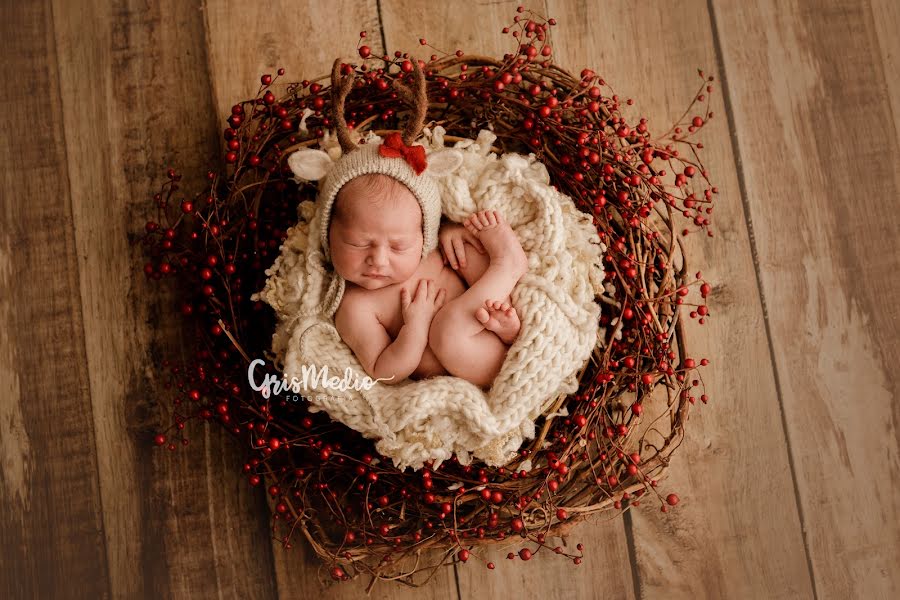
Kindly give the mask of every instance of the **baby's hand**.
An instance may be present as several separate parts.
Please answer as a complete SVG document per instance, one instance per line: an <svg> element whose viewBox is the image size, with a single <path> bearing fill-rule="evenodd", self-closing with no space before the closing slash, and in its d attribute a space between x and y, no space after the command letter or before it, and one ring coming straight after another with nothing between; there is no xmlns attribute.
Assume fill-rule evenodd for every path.
<svg viewBox="0 0 900 600"><path fill-rule="evenodd" d="M439 289L432 279L420 279L415 291L414 297L410 299L410 295L406 288L401 289L401 298L402 316L405 324L422 325L426 332L434 315L443 305L446 293L444 288Z"/></svg>
<svg viewBox="0 0 900 600"><path fill-rule="evenodd" d="M464 243L467 242L473 246L480 254L485 254L486 251L479 239L464 226L460 224L452 223L443 226L439 231L439 239L441 251L445 259L449 262L453 269L467 266Z"/></svg>

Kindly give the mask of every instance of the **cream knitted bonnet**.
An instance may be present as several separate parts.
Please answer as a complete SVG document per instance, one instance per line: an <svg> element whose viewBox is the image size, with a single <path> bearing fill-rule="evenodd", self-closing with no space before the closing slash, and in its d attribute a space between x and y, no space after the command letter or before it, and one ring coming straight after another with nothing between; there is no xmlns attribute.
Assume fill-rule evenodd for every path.
<svg viewBox="0 0 900 600"><path fill-rule="evenodd" d="M322 214L319 235L325 259L331 261L328 234L335 200L341 188L354 178L368 174L384 174L404 184L415 196L422 210L423 242L423 258L436 249L441 216L441 199L435 176L443 176L455 170L462 163L462 156L458 151L446 150L431 153L426 160L426 147L414 142L421 132L428 106L425 79L417 60L413 59L414 91L397 80L394 84L400 97L413 106L413 112L403 133L391 133L382 140L371 133L367 142L357 145L352 139L344 117L344 102L353 85L354 77L340 78L341 59L336 59L332 72L332 92L336 132L343 154L336 160L323 150L305 149L293 153L288 159L288 165L297 178L305 180L321 180L318 200Z"/></svg>

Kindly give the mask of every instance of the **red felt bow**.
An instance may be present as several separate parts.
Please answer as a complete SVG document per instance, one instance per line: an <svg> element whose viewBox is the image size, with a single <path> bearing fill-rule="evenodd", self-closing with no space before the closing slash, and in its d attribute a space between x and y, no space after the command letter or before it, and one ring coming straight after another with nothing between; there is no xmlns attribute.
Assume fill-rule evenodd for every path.
<svg viewBox="0 0 900 600"><path fill-rule="evenodd" d="M425 150L423 146L406 146L400 133L395 132L386 136L383 143L379 147L379 154L384 157L393 158L399 157L404 159L414 170L416 174L420 174L427 168L426 155Z"/></svg>

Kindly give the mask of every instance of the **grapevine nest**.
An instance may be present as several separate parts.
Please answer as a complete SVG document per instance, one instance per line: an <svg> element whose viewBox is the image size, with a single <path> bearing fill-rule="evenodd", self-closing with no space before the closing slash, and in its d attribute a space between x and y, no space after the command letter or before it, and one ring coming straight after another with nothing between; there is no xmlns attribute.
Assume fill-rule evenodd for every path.
<svg viewBox="0 0 900 600"><path fill-rule="evenodd" d="M302 397L264 396L247 386L247 369L252 357L267 356L276 321L270 309L250 297L260 289L302 201L315 199L315 186L294 179L285 159L293 150L316 145L337 120L329 110L337 80L323 77L284 85L266 74L255 98L234 104L228 121L224 168L207 172L207 186L190 199L179 192L181 176L172 169L154 201L156 214L141 237L148 259L143 269L150 280L176 279L181 316L196 328L196 347L189 362L162 362L172 379L174 408L171 426L156 435L155 444L173 450L188 443L185 424L196 419L224 427L249 450L242 470L250 485L265 487L271 503L273 538L291 549L299 532L322 559L323 573L342 581L362 575L420 586L443 565L476 560L493 569L478 549L487 544L515 545L508 557L526 560L546 548L578 564L585 548L549 548L548 539L591 515L655 502L664 512L679 501L675 494L662 495L657 486L683 436L689 409L703 384L696 370L709 362L689 357L682 309L693 286L704 300L711 289L699 272L691 277L682 237L709 229L714 193L691 135L708 121L712 78L699 71L700 87L684 115L661 137L650 137L646 118L631 126L620 110L624 102L590 68L576 76L553 63L549 40L552 21L530 13L511 24L516 50L500 59L457 52L419 62L427 83L427 125L444 127L446 141L474 139L482 128L497 134L493 152L533 153L548 169L552 183L590 215L607 250L598 345L580 374L578 393L555 398L537 421L536 438L527 441L511 463L497 468L451 460L410 473L401 472L375 451L372 441L321 413L310 413ZM363 44L358 49L361 61L340 64L340 73L356 77L344 101L348 127L383 134L401 129L410 112L393 82L410 80L413 59L401 52L375 59ZM702 323L709 313L703 299L689 313ZM678 230L678 216L684 216L692 229Z"/></svg>

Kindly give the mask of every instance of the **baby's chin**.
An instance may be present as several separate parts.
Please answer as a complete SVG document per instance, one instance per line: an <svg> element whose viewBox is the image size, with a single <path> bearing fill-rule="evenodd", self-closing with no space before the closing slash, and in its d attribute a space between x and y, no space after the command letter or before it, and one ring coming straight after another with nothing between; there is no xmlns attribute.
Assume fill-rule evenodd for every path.
<svg viewBox="0 0 900 600"><path fill-rule="evenodd" d="M345 278L347 281L367 290L378 290L400 282L394 277L373 278L362 276L351 278Z"/></svg>

